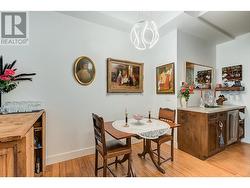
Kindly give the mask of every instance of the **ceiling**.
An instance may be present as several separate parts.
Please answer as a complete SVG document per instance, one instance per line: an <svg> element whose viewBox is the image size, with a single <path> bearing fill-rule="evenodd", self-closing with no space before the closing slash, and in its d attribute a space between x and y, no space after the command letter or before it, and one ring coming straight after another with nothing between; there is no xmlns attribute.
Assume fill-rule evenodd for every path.
<svg viewBox="0 0 250 188"><path fill-rule="evenodd" d="M144 19L151 19L155 21L159 29L160 36L163 36L174 29L178 29L184 32L186 32L213 43L217 44L232 40L236 37L243 34L250 32L250 11L63 11L62 13L71 16L98 24L113 28L114 29L125 32L129 32L133 24Z"/></svg>

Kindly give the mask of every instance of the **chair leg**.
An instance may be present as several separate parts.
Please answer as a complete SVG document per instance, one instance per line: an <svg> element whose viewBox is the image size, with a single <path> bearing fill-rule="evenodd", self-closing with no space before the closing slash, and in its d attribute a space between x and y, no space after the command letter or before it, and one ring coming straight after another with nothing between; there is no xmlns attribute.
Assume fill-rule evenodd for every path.
<svg viewBox="0 0 250 188"><path fill-rule="evenodd" d="M157 153L158 157L157 155L158 159L158 165L160 165L160 156L161 158L160 153L160 145L161 144L157 143Z"/></svg>
<svg viewBox="0 0 250 188"><path fill-rule="evenodd" d="M116 157L115 162L115 167L117 168L118 161L118 157Z"/></svg>
<svg viewBox="0 0 250 188"><path fill-rule="evenodd" d="M174 130L172 127L171 133L172 137L171 144L171 161L175 160L174 159Z"/></svg>
<svg viewBox="0 0 250 188"><path fill-rule="evenodd" d="M98 172L98 152L96 148L95 153L95 176L97 176Z"/></svg>
<svg viewBox="0 0 250 188"><path fill-rule="evenodd" d="M171 140L171 161L174 161L174 142L175 141Z"/></svg>
<svg viewBox="0 0 250 188"><path fill-rule="evenodd" d="M131 177L131 154L129 154L128 161L128 169L127 176L130 177Z"/></svg>
<svg viewBox="0 0 250 188"><path fill-rule="evenodd" d="M107 175L107 160L105 157L103 160L103 177L106 177Z"/></svg>

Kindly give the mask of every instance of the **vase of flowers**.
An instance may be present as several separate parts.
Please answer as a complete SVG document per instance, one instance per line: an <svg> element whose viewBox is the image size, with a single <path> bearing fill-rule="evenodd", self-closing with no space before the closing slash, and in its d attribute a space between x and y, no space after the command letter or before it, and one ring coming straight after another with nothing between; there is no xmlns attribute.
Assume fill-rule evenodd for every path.
<svg viewBox="0 0 250 188"><path fill-rule="evenodd" d="M180 94L179 92L181 106L185 108L188 106L188 101L190 97L190 95L194 93L194 89L193 85L188 85L185 81L182 85L181 89L180 90Z"/></svg>
<svg viewBox="0 0 250 188"><path fill-rule="evenodd" d="M4 57L0 56L0 108L1 106L1 96L3 93L7 93L16 88L20 81L32 81L32 78L29 76L33 76L37 74L35 73L28 73L16 74L16 72L17 68L15 68L16 60L9 64L7 62L4 66L3 63L3 58Z"/></svg>

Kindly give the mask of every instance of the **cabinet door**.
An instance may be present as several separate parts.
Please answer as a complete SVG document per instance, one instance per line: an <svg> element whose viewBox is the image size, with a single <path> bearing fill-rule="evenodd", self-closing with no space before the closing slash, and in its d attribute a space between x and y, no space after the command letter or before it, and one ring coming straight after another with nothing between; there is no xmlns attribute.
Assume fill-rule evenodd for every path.
<svg viewBox="0 0 250 188"><path fill-rule="evenodd" d="M3 148L0 148L0 177L12 177L16 176L16 165L15 161L16 157L16 144L15 146Z"/></svg>
<svg viewBox="0 0 250 188"><path fill-rule="evenodd" d="M226 140L226 120L222 119L213 119L215 120L210 120L208 126L209 126L208 133L208 152L209 156L214 154L218 152L223 149L224 149Z"/></svg>

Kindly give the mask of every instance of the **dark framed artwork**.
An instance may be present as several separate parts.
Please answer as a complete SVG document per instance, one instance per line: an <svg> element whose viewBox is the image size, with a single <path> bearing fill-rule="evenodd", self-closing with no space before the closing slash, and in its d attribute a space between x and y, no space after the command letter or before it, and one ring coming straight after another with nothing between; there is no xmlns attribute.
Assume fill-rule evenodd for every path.
<svg viewBox="0 0 250 188"><path fill-rule="evenodd" d="M125 60L121 60L109 58L107 60L107 92L110 93L142 93L143 91L143 63L139 63Z"/></svg>
<svg viewBox="0 0 250 188"><path fill-rule="evenodd" d="M234 66L224 67L222 69L222 78L223 82L236 81L242 81L242 65L238 65Z"/></svg>
<svg viewBox="0 0 250 188"><path fill-rule="evenodd" d="M95 79L95 75L96 71L94 62L89 58L85 56L78 57L74 64L74 71L73 69L75 79L82 85L87 85L91 84L94 80Z"/></svg>
<svg viewBox="0 0 250 188"><path fill-rule="evenodd" d="M156 68L156 93L159 94L175 94L175 67L174 63L169 63L171 64L167 64L157 67Z"/></svg>

